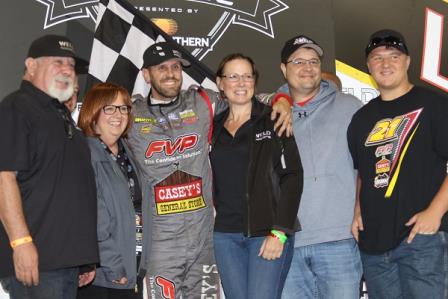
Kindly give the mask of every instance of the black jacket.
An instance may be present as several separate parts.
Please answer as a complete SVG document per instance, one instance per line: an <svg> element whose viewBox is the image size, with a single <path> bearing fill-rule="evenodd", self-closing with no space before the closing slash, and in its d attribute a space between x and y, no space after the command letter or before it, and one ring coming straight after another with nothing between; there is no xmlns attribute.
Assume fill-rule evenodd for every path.
<svg viewBox="0 0 448 299"><path fill-rule="evenodd" d="M297 146L293 137L278 137L273 128L274 123L270 118L272 108L253 100L252 109L253 124L250 129L252 137L249 142L250 149L249 154L250 159L249 163L247 181L246 203L243 207L243 224L245 229L244 233L248 236L261 236L269 234L271 229L278 229L290 235L301 229L297 217L298 208L303 187L303 171ZM214 118L214 132L212 142L212 149L216 141L216 138L220 133L229 114L229 109Z"/></svg>

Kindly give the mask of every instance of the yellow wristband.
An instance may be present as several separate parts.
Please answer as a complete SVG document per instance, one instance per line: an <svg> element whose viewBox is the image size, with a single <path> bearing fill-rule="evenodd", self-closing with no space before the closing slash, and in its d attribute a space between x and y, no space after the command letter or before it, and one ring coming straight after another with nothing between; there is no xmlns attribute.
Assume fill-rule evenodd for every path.
<svg viewBox="0 0 448 299"><path fill-rule="evenodd" d="M12 241L11 240L10 245L13 249L14 248L23 244L29 243L33 241L32 237L30 236L26 236Z"/></svg>

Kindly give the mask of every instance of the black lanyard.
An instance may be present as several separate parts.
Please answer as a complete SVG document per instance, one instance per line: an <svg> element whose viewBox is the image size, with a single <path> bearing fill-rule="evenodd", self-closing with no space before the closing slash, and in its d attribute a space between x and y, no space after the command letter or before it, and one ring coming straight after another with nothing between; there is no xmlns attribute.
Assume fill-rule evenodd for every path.
<svg viewBox="0 0 448 299"><path fill-rule="evenodd" d="M105 143L100 139L100 141L106 151L111 157L118 165L121 171L125 177L128 181L128 185L132 201L136 210L136 212L141 210L141 195L140 188L137 177L136 173L129 159L124 147L121 142L121 140L118 141L118 154L115 156Z"/></svg>

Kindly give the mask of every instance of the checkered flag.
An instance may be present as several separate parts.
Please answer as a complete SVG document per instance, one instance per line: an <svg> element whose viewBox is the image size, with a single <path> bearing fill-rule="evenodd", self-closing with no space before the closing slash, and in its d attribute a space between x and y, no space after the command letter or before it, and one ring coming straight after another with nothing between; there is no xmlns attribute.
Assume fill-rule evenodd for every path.
<svg viewBox="0 0 448 299"><path fill-rule="evenodd" d="M143 64L143 52L151 45L156 42L164 41L172 43L173 47L180 51L185 59L190 60L191 66L183 70L183 90L192 84L200 85L206 88L216 89L213 73L186 50L180 46L169 36L125 0L100 0L90 61L89 72L87 83L88 87L100 82L112 82L125 87L131 95L139 94L146 97L149 92L149 87L140 71Z"/></svg>

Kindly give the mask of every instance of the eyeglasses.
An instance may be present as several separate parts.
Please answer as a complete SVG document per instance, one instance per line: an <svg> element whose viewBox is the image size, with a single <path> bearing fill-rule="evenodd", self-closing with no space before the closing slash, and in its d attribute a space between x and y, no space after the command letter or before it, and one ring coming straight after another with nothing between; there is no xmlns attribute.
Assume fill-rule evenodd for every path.
<svg viewBox="0 0 448 299"><path fill-rule="evenodd" d="M386 37L381 37L373 38L368 45L366 49L366 54L368 54L375 48L381 45L383 45L398 48L405 51L407 55L408 51L407 47L402 40L396 37L392 36L388 36Z"/></svg>
<svg viewBox="0 0 448 299"><path fill-rule="evenodd" d="M220 76L224 78L225 78L230 82L239 82L242 78L243 82L252 82L255 80L255 76L252 74L245 74L241 75L233 73L234 74L224 75Z"/></svg>
<svg viewBox="0 0 448 299"><path fill-rule="evenodd" d="M115 113L117 109L119 110L121 114L129 114L131 110L131 106L125 105L118 106L116 105L105 105L102 109L106 115L111 115Z"/></svg>
<svg viewBox="0 0 448 299"><path fill-rule="evenodd" d="M298 58L285 62L287 63L291 63L298 66L299 67L303 67L306 65L308 65L312 67L316 67L320 65L320 60L315 58L307 60L305 59Z"/></svg>

